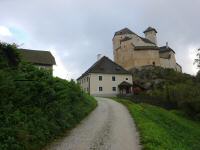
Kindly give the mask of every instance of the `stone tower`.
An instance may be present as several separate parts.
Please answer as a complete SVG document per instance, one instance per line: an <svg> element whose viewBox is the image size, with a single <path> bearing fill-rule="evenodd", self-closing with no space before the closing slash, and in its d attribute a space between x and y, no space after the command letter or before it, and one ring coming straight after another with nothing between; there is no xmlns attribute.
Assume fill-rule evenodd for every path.
<svg viewBox="0 0 200 150"><path fill-rule="evenodd" d="M149 40L157 45L157 37L156 36L157 32L155 28L149 27L143 32L145 34L145 38Z"/></svg>
<svg viewBox="0 0 200 150"><path fill-rule="evenodd" d="M114 60L115 62L119 62L122 58L123 60L122 52L121 54L122 43L124 40L128 40L127 41L131 39L134 34L130 29L126 28L123 29L119 31L115 32L115 34L112 40L113 44L113 50ZM117 63L121 65L123 64Z"/></svg>

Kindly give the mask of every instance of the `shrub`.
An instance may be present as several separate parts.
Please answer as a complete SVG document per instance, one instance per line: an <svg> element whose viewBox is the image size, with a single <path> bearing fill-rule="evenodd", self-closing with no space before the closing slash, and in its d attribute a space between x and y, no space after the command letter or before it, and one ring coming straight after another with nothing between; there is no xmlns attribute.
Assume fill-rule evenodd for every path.
<svg viewBox="0 0 200 150"><path fill-rule="evenodd" d="M19 63L17 67L13 68L13 66L5 65L0 71L0 134L0 149L7 150L13 149L18 150L32 150L39 149L48 143L57 136L72 128L90 112L95 108L96 102L93 97L91 97L82 91L80 87L73 81L68 81L52 77L49 71L44 70L40 70L30 64ZM10 44L6 47L10 50ZM4 65L9 63L0 63Z"/></svg>

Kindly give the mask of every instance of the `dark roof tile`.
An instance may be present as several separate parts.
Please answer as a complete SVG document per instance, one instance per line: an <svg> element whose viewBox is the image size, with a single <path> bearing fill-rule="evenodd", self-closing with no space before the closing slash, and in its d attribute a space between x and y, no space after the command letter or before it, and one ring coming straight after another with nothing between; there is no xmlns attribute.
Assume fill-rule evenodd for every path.
<svg viewBox="0 0 200 150"><path fill-rule="evenodd" d="M135 50L159 50L159 47L155 46L137 46L136 45Z"/></svg>
<svg viewBox="0 0 200 150"><path fill-rule="evenodd" d="M175 53L175 51L169 47L165 46L159 47L160 51L158 52L162 53L164 52L168 52L173 51L171 52Z"/></svg>
<svg viewBox="0 0 200 150"><path fill-rule="evenodd" d="M52 54L48 51L33 50L23 49L19 49L19 52L23 60L24 61L35 64L50 65L54 65L56 64L55 59Z"/></svg>
<svg viewBox="0 0 200 150"><path fill-rule="evenodd" d="M151 27L149 27L142 33L145 33L151 31L155 31L157 33L156 29Z"/></svg>
<svg viewBox="0 0 200 150"><path fill-rule="evenodd" d="M125 87L131 87L133 85L125 81L124 81L122 82L118 85L120 88Z"/></svg>
<svg viewBox="0 0 200 150"><path fill-rule="evenodd" d="M114 36L118 35L131 34L135 34L135 33L131 31L131 30L127 28L124 28L120 30L114 33L116 34Z"/></svg>
<svg viewBox="0 0 200 150"><path fill-rule="evenodd" d="M154 43L148 39L138 36L144 41L142 42L153 44L155 45L155 43Z"/></svg>
<svg viewBox="0 0 200 150"><path fill-rule="evenodd" d="M82 76L77 79L79 79L83 77L84 76L85 76L90 73L96 73L111 74L131 74L130 72L126 70L122 67L111 60L109 58L105 56L103 56L103 57L91 66L86 72L81 75Z"/></svg>

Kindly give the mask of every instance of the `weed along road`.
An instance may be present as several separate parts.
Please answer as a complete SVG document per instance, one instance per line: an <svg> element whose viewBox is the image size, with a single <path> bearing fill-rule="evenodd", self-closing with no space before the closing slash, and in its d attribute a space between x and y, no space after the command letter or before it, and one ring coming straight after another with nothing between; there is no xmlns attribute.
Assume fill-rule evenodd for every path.
<svg viewBox="0 0 200 150"><path fill-rule="evenodd" d="M65 137L55 142L46 149L50 150L140 150L139 140L134 123L127 109L121 104L107 98L96 98L98 102L98 107L85 119L74 129Z"/></svg>

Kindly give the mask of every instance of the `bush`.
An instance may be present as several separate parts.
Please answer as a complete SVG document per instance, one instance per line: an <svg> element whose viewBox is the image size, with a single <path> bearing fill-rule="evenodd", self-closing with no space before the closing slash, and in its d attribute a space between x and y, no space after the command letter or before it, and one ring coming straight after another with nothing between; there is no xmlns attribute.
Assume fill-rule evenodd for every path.
<svg viewBox="0 0 200 150"><path fill-rule="evenodd" d="M52 77L49 71L44 70L40 70L29 64L20 63L17 67L13 68L13 66L5 65L0 71L0 134L0 149L7 150L13 149L18 150L32 150L39 149L48 143L57 136L72 128L90 112L95 108L96 102L93 97L91 97L82 91L78 84L73 81L68 81Z"/></svg>

